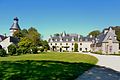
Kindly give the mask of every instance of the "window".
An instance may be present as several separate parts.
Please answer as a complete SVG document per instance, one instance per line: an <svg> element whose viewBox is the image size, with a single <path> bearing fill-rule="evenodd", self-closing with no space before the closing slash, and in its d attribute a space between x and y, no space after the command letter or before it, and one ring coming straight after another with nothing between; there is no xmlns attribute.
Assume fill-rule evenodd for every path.
<svg viewBox="0 0 120 80"><path fill-rule="evenodd" d="M73 52L73 47L72 50Z"/></svg>
<svg viewBox="0 0 120 80"><path fill-rule="evenodd" d="M68 39L65 40L68 41Z"/></svg>
<svg viewBox="0 0 120 80"><path fill-rule="evenodd" d="M82 48L80 48L80 51L82 51Z"/></svg>
<svg viewBox="0 0 120 80"><path fill-rule="evenodd" d="M71 44L74 45L74 43Z"/></svg>
<svg viewBox="0 0 120 80"><path fill-rule="evenodd" d="M87 48L84 49L87 51Z"/></svg>
<svg viewBox="0 0 120 80"><path fill-rule="evenodd" d="M62 45L62 43L59 44Z"/></svg>
<svg viewBox="0 0 120 80"><path fill-rule="evenodd" d="M57 43L54 44L57 45Z"/></svg>
<svg viewBox="0 0 120 80"><path fill-rule="evenodd" d="M65 44L68 45L68 43Z"/></svg>
<svg viewBox="0 0 120 80"><path fill-rule="evenodd" d="M110 52L112 52L112 46L110 46Z"/></svg>
<svg viewBox="0 0 120 80"><path fill-rule="evenodd" d="M52 43L51 44L52 46Z"/></svg>
<svg viewBox="0 0 120 80"><path fill-rule="evenodd" d="M82 43L79 44L82 45Z"/></svg>

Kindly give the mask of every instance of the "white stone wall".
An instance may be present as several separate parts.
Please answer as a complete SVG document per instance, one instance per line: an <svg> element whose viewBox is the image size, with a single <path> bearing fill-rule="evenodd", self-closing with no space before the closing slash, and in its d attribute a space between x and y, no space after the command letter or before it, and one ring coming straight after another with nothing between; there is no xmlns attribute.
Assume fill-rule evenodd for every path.
<svg viewBox="0 0 120 80"><path fill-rule="evenodd" d="M67 49L62 47L64 47L68 46L69 47L68 50L70 52L74 51L74 44L77 43L78 43L78 50L79 52L86 51L86 50L89 51L91 50L90 44L91 46L92 42L86 41L88 42L84 41L86 42L50 42L48 43L51 49L52 47L52 46L56 46L58 52L59 50L60 52L60 48L62 48L62 51ZM82 48L82 50L79 49ZM52 44L53 45L51 45L51 44ZM55 45L56 44L58 45ZM66 45L67 44L69 45Z"/></svg>
<svg viewBox="0 0 120 80"><path fill-rule="evenodd" d="M10 37L7 38L1 42L0 43L0 44L2 47L3 48L8 52L8 51L7 47L13 43L11 42L10 41Z"/></svg>
<svg viewBox="0 0 120 80"><path fill-rule="evenodd" d="M89 41L84 41L86 42L79 42L78 45L78 50L79 52L86 51L91 51L91 47L89 46L93 43ZM81 47L82 50L80 50Z"/></svg>
<svg viewBox="0 0 120 80"><path fill-rule="evenodd" d="M102 48L103 54L118 54L119 52L119 43L110 43L112 44L106 43L102 43ZM110 46L112 46L112 50L110 52Z"/></svg>

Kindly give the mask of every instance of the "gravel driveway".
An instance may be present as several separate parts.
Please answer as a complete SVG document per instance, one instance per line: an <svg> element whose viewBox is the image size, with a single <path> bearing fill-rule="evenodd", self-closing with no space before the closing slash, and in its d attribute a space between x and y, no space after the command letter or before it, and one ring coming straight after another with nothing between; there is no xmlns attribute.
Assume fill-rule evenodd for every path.
<svg viewBox="0 0 120 80"><path fill-rule="evenodd" d="M102 55L87 53L84 54L89 54L94 56L98 58L99 62L98 60L97 66L96 66L89 70L84 73L77 78L76 80L120 80L120 56L106 55Z"/></svg>

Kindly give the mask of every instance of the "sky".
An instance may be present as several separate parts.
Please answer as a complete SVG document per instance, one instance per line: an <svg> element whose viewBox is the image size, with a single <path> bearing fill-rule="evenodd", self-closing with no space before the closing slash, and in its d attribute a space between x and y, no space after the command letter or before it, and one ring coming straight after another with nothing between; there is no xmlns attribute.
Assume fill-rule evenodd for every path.
<svg viewBox="0 0 120 80"><path fill-rule="evenodd" d="M16 17L20 18L19 19L19 24L22 30L23 28L27 29L31 27L32 27L36 28L43 37L43 39L48 39L50 35L52 35L56 33L60 33L65 31L67 33L75 33L86 36L88 33L94 30L101 30L101 31L105 28L109 27L110 26L120 26L120 0L0 0L0 34L5 34L9 35L9 29L11 26L13 22L13 18Z"/></svg>

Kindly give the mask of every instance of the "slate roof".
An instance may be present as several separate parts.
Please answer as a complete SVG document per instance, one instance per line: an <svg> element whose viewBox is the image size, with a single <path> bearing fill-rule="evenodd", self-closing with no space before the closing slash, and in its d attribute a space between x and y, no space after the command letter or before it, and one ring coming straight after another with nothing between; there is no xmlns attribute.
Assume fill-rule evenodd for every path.
<svg viewBox="0 0 120 80"><path fill-rule="evenodd" d="M2 35L0 35L0 41L3 41L6 37Z"/></svg>
<svg viewBox="0 0 120 80"><path fill-rule="evenodd" d="M111 38L112 42L118 43L119 42L115 39L116 35L114 30L110 27L108 29L104 29L102 33L99 35L98 36L98 37L93 40L96 42L93 42L98 44L95 46L99 47L103 44L102 43L108 42L108 39ZM104 32L105 30L109 31L105 33Z"/></svg>
<svg viewBox="0 0 120 80"><path fill-rule="evenodd" d="M14 18L14 22L11 27L10 30L20 30L20 27L18 23L18 18L16 18L18 17Z"/></svg>
<svg viewBox="0 0 120 80"><path fill-rule="evenodd" d="M14 42L12 43L17 44L19 41L19 39L15 37L10 36L10 42Z"/></svg>
<svg viewBox="0 0 120 80"><path fill-rule="evenodd" d="M57 36L54 35L53 37L49 38L48 42L49 41L50 43L51 38L53 42L60 42L60 39L62 39L62 42L72 42L73 40L76 41L80 41L78 42L83 41L92 41L94 39L89 37L90 36L84 37L82 35L74 34L68 34L64 36L61 35Z"/></svg>

